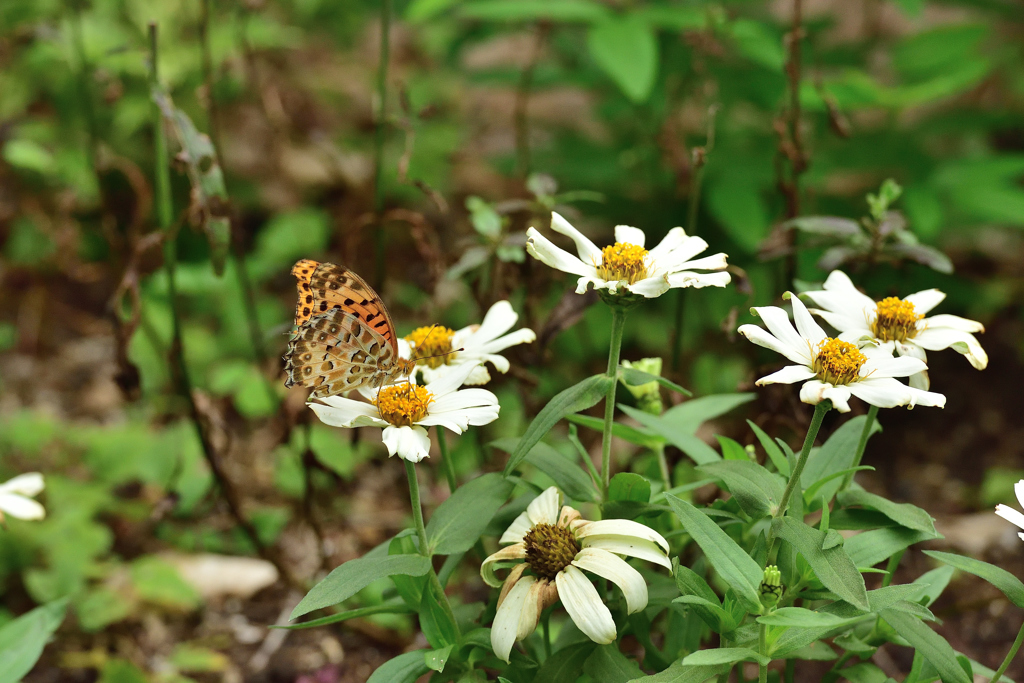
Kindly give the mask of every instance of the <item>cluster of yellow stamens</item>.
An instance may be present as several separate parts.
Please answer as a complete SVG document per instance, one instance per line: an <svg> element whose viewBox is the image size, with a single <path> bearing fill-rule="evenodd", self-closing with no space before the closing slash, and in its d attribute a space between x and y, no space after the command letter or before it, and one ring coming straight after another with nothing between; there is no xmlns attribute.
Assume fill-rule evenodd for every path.
<svg viewBox="0 0 1024 683"><path fill-rule="evenodd" d="M422 386L406 383L389 386L381 389L374 402L382 419L396 426L412 426L428 415L428 407L435 398L432 393Z"/></svg>
<svg viewBox="0 0 1024 683"><path fill-rule="evenodd" d="M412 347L412 359L418 364L436 368L450 363L454 357L452 346L453 329L435 325L430 327L420 327L405 337Z"/></svg>
<svg viewBox="0 0 1024 683"><path fill-rule="evenodd" d="M845 385L858 380L860 369L867 359L857 348L854 344L831 338L826 338L819 343L816 355L813 362L813 368L820 380L833 385Z"/></svg>
<svg viewBox="0 0 1024 683"><path fill-rule="evenodd" d="M647 258L648 252L642 247L628 243L616 242L615 244L605 247L602 251L602 262L598 267L598 276L607 281L627 281L630 285L647 278Z"/></svg>
<svg viewBox="0 0 1024 683"><path fill-rule="evenodd" d="M542 523L536 525L525 535L524 540L526 551L526 562L536 575L541 578L554 579L558 573L568 566L580 551L580 545L568 528L556 525Z"/></svg>
<svg viewBox="0 0 1024 683"><path fill-rule="evenodd" d="M916 313L914 303L894 297L889 297L877 303L876 312L876 319L872 326L872 330L877 338L883 341L897 341L901 342L914 337L918 333L917 322L923 318L923 314Z"/></svg>

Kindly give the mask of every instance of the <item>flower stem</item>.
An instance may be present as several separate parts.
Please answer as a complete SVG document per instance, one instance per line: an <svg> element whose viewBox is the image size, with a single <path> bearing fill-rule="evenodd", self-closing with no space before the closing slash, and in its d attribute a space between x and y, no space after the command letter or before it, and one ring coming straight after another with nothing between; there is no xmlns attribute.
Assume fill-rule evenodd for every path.
<svg viewBox="0 0 1024 683"><path fill-rule="evenodd" d="M605 411L602 444L602 471L603 491L607 494L611 476L611 450L612 428L615 409L615 401L618 378L618 369L622 340L625 324L626 312L625 308L618 306L612 306L612 327L607 372L610 382L605 401Z"/></svg>
<svg viewBox="0 0 1024 683"><path fill-rule="evenodd" d="M411 462L407 460L403 460L405 466L410 492L410 500L419 543L419 548L420 554L429 557L429 553L421 503L418 480L415 465Z"/></svg>
<svg viewBox="0 0 1024 683"><path fill-rule="evenodd" d="M879 407L871 404L866 419L859 441L852 467L856 468L860 465L866 448L866 444L878 414ZM850 472L844 477L840 491L846 490L852 484L855 472Z"/></svg>
<svg viewBox="0 0 1024 683"><path fill-rule="evenodd" d="M435 429L439 445L444 472L451 493L454 493L458 485L454 465L449 452L443 428L436 425Z"/></svg>
<svg viewBox="0 0 1024 683"><path fill-rule="evenodd" d="M766 655L767 646L766 639L766 634L767 626L764 624L760 624L759 629L758 652L762 655ZM759 670L758 679L759 683L767 683L767 665L759 663Z"/></svg>
<svg viewBox="0 0 1024 683"><path fill-rule="evenodd" d="M773 515L773 521L784 516L790 499L799 481L812 447L825 415L832 406L831 401L825 400L817 404L803 446L784 492L778 508ZM774 524L768 529L767 542L767 556L770 560L775 540Z"/></svg>
<svg viewBox="0 0 1024 683"><path fill-rule="evenodd" d="M664 482L664 490L668 491L672 487L671 480L671 476L666 457L664 444L659 443L654 448L658 461L660 472Z"/></svg>
<svg viewBox="0 0 1024 683"><path fill-rule="evenodd" d="M1015 640L1002 664L991 679L990 683L998 683L1014 658L1024 641L1024 623L1021 628Z"/></svg>

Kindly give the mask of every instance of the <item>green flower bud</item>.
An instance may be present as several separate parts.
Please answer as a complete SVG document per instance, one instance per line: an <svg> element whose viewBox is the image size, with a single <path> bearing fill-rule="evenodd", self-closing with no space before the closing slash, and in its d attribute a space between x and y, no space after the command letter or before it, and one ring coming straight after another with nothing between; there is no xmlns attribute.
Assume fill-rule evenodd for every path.
<svg viewBox="0 0 1024 683"><path fill-rule="evenodd" d="M767 609L774 608L778 603L783 595L784 589L781 582L781 573L776 565L770 565L765 568L762 581L759 587L762 605Z"/></svg>
<svg viewBox="0 0 1024 683"><path fill-rule="evenodd" d="M645 412L659 416L664 411L658 383L653 381L637 386L632 386L619 379L636 400L639 408ZM662 359L658 357L642 359L636 362L622 361L621 365L626 368L632 368L656 376L661 376L662 366Z"/></svg>

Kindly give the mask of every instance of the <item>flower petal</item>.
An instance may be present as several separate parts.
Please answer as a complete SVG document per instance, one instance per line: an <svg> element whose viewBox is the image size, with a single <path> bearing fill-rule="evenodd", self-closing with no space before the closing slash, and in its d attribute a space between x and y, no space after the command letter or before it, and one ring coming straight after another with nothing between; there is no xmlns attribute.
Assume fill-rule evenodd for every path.
<svg viewBox="0 0 1024 683"><path fill-rule="evenodd" d="M376 407L368 403L336 396L330 396L319 400L330 404L316 403L306 404L312 409L319 419L327 425L344 428L367 426L385 427L389 424L378 416Z"/></svg>
<svg viewBox="0 0 1024 683"><path fill-rule="evenodd" d="M665 552L658 543L637 538L633 536L619 536L604 534L580 539L580 545L584 548L599 548L616 554L634 557L660 565L671 570L671 563L667 557Z"/></svg>
<svg viewBox="0 0 1024 683"><path fill-rule="evenodd" d="M584 548L576 556L572 562L574 566L602 577L615 583L622 591L626 600L628 613L633 614L646 608L648 601L648 592L646 584L641 574L618 556L604 550L595 548Z"/></svg>
<svg viewBox="0 0 1024 683"><path fill-rule="evenodd" d="M429 414L462 410L467 408L483 406L498 406L498 400L495 394L488 390L479 388L467 388L458 390L436 399L429 404L428 408Z"/></svg>
<svg viewBox="0 0 1024 683"><path fill-rule="evenodd" d="M666 235L658 245L648 251L648 256L652 264L656 267L660 267L660 261L682 245L689 239L682 227L673 227ZM699 249L693 253L698 253L704 249Z"/></svg>
<svg viewBox="0 0 1024 683"><path fill-rule="evenodd" d="M536 334L532 329L526 328L522 328L518 330L487 342L478 348L477 352L481 354L494 354L514 345L526 343L531 343L536 340Z"/></svg>
<svg viewBox="0 0 1024 683"><path fill-rule="evenodd" d="M435 402L458 390L479 364L479 362L472 360L449 366L447 371L424 386L434 397Z"/></svg>
<svg viewBox="0 0 1024 683"><path fill-rule="evenodd" d="M492 648L496 656L504 661L509 662L511 649L517 638L522 612L531 587L537 580L534 576L523 576L515 584L508 593L505 599L498 608L491 629L491 640Z"/></svg>
<svg viewBox="0 0 1024 683"><path fill-rule="evenodd" d="M791 384L807 380L816 376L816 373L808 367L800 365L787 366L780 370L757 380L756 385L761 386L774 383Z"/></svg>
<svg viewBox="0 0 1024 683"><path fill-rule="evenodd" d="M698 289L710 286L719 287L726 287L731 281L731 275L726 272L704 273L699 273L687 270L671 273L668 277L668 282L672 288L676 288L689 287Z"/></svg>
<svg viewBox="0 0 1024 683"><path fill-rule="evenodd" d="M503 300L493 304L488 310L479 326L460 344L467 347L478 346L497 338L509 330L517 321L519 316L507 300Z"/></svg>
<svg viewBox="0 0 1024 683"><path fill-rule="evenodd" d="M1020 505L1024 508L1024 479L1017 482L1014 486L1016 496Z"/></svg>
<svg viewBox="0 0 1024 683"><path fill-rule="evenodd" d="M865 378L882 378L905 377L927 370L926 364L920 359L908 356L891 357L886 354L866 354L868 358L860 369L860 377Z"/></svg>
<svg viewBox="0 0 1024 683"><path fill-rule="evenodd" d="M657 268L669 271L680 270L679 265L685 263L698 254L704 252L709 246L705 240L697 236L688 236L684 234L684 238L670 250L662 249L660 245L653 250L649 254L653 264ZM683 232L681 228L674 229Z"/></svg>
<svg viewBox="0 0 1024 683"><path fill-rule="evenodd" d="M848 401L852 391L846 386L837 387L819 380L807 381L801 388L800 395L800 401L815 405L826 399L831 400L834 408L839 412L850 412Z"/></svg>
<svg viewBox="0 0 1024 683"><path fill-rule="evenodd" d="M502 585L502 581L498 579L495 574L497 563L525 559L526 555L525 545L520 541L514 544L501 549L487 557L482 563L480 569L481 577L488 586L495 587Z"/></svg>
<svg viewBox="0 0 1024 683"><path fill-rule="evenodd" d="M0 496L0 512L4 513L14 518L26 520L32 520L43 519L45 516L45 510L41 504L36 501L14 493L2 493Z"/></svg>
<svg viewBox="0 0 1024 683"><path fill-rule="evenodd" d="M945 407L946 399L942 393L931 392L912 385L908 389L911 399L908 405L908 409L911 409L918 405L943 408ZM912 380L919 375L915 375L910 379ZM925 375L928 373L920 373Z"/></svg>
<svg viewBox="0 0 1024 683"><path fill-rule="evenodd" d="M661 547L666 554L669 549L668 542L658 532L643 524L631 520L619 519L608 519L582 524L576 527L576 535L578 539L589 538L604 535L632 537L655 543Z"/></svg>
<svg viewBox="0 0 1024 683"><path fill-rule="evenodd" d="M520 513L499 539L499 544L512 543L520 543L532 527L532 523L527 512Z"/></svg>
<svg viewBox="0 0 1024 683"><path fill-rule="evenodd" d="M527 232L527 251L535 258L555 269L582 276L596 276L596 268L592 265L584 262L555 245L531 226Z"/></svg>
<svg viewBox="0 0 1024 683"><path fill-rule="evenodd" d="M555 524L558 520L560 505L560 495L558 489L553 486L546 489L533 500L527 507L527 513L533 525L544 524Z"/></svg>
<svg viewBox="0 0 1024 683"><path fill-rule="evenodd" d="M984 369L988 363L988 356L975 337L970 333L948 328L927 328L914 338L914 342L925 350L934 351L951 348L965 356L976 369Z"/></svg>
<svg viewBox="0 0 1024 683"><path fill-rule="evenodd" d="M645 247L645 233L641 230L635 227L624 225L617 225L614 230L615 240L618 242L630 244L641 247Z"/></svg>
<svg viewBox="0 0 1024 683"><path fill-rule="evenodd" d="M426 429L419 426L399 426L389 425L382 431L382 441L387 448L390 456L396 455L410 462L417 463L429 456L430 442Z"/></svg>
<svg viewBox="0 0 1024 683"><path fill-rule="evenodd" d="M928 290L924 290L907 296L904 300L914 304L914 309L917 314L926 314L945 299L946 295L938 289L933 288Z"/></svg>
<svg viewBox="0 0 1024 683"><path fill-rule="evenodd" d="M827 337L823 329L814 320L801 300L796 296L788 292L793 310L793 316L797 330L801 337L809 341L814 348L823 340Z"/></svg>
<svg viewBox="0 0 1024 683"><path fill-rule="evenodd" d="M555 576L560 599L576 626L594 642L605 644L613 642L617 635L615 624L610 612L601 599L596 589L587 577L576 567L569 565Z"/></svg>
<svg viewBox="0 0 1024 683"><path fill-rule="evenodd" d="M996 514L1024 530L1024 514L1015 509L1003 504L998 504L995 510Z"/></svg>
<svg viewBox="0 0 1024 683"><path fill-rule="evenodd" d="M690 260L676 264L673 270L680 271L692 271L705 270L714 271L723 270L728 267L727 256L724 252L694 260Z"/></svg>
<svg viewBox="0 0 1024 683"><path fill-rule="evenodd" d="M807 366L811 364L810 346L801 339L801 345L791 345L779 339L757 325L746 324L739 327L737 331L751 342L779 353L795 363Z"/></svg>
<svg viewBox="0 0 1024 683"><path fill-rule="evenodd" d="M586 265L596 266L602 263L602 250L596 246L593 242L570 224L566 219L556 212L552 212L551 219L551 229L572 239L576 246L580 261Z"/></svg>
<svg viewBox="0 0 1024 683"><path fill-rule="evenodd" d="M656 298L670 289L670 284L666 275L663 274L641 280L633 284L628 284L624 285L624 289L646 298Z"/></svg>
<svg viewBox="0 0 1024 683"><path fill-rule="evenodd" d="M984 326L979 322L953 315L947 314L939 314L919 321L919 327L932 328L950 328L970 333L983 333L985 330Z"/></svg>
<svg viewBox="0 0 1024 683"><path fill-rule="evenodd" d="M37 472L31 472L19 475L0 485L0 494L7 493L13 493L25 496L32 497L44 490L44 479L42 474Z"/></svg>
<svg viewBox="0 0 1024 683"><path fill-rule="evenodd" d="M812 358L810 342L800 335L791 322L789 316L784 309L773 306L755 307L751 311L761 318L769 332L784 344L799 353L799 358L783 354L796 362L809 365Z"/></svg>

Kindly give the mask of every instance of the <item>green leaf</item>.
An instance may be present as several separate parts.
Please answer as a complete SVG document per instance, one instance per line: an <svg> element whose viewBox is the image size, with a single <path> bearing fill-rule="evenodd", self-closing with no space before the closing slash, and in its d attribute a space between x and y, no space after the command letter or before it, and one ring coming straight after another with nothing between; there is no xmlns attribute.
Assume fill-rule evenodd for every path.
<svg viewBox="0 0 1024 683"><path fill-rule="evenodd" d="M682 402L666 411L662 417L674 423L681 429L694 435L703 423L726 414L740 406L756 399L756 393L739 393L737 394L716 394L697 398Z"/></svg>
<svg viewBox="0 0 1024 683"><path fill-rule="evenodd" d="M621 423L613 423L612 432L615 437L645 448L653 448L666 443L666 439L660 435L652 434L644 429L640 429ZM566 416L567 421L586 427L599 432L603 432L603 419L585 415L572 414Z"/></svg>
<svg viewBox="0 0 1024 683"><path fill-rule="evenodd" d="M400 597L395 597L377 605L353 609L297 624L281 625L273 625L269 628L278 628L286 630L303 630L341 622L356 618L360 618L377 614L413 614L415 610L409 607L404 599ZM398 578L392 575L392 579Z"/></svg>
<svg viewBox="0 0 1024 683"><path fill-rule="evenodd" d="M583 672L584 665L596 647L596 643L587 641L571 645L556 652L546 659L537 672L534 680L538 682L551 683L574 683Z"/></svg>
<svg viewBox="0 0 1024 683"><path fill-rule="evenodd" d="M164 607L176 609L193 609L201 603L201 597L194 587L183 579L176 568L164 560L154 556L143 556L132 563L130 572L134 589L141 599Z"/></svg>
<svg viewBox="0 0 1024 683"><path fill-rule="evenodd" d="M972 558L945 552L925 550L925 554L948 565L977 576L987 581L1004 593L1009 600L1017 607L1024 608L1024 584L1015 576L1009 572L997 566Z"/></svg>
<svg viewBox="0 0 1024 683"><path fill-rule="evenodd" d="M875 665L867 662L864 662L850 667L839 670L841 677L853 683L885 683L889 678L882 670Z"/></svg>
<svg viewBox="0 0 1024 683"><path fill-rule="evenodd" d="M443 672L452 650L455 646L453 643L440 649L428 651L424 653L424 659L427 666L432 670L439 672Z"/></svg>
<svg viewBox="0 0 1024 683"><path fill-rule="evenodd" d="M551 446L539 441L526 456L525 461L551 477L560 490L573 500L592 502L598 499L599 495L589 475L572 460ZM492 442L490 446L509 453L514 452L519 440L518 438L506 438Z"/></svg>
<svg viewBox="0 0 1024 683"><path fill-rule="evenodd" d="M34 666L51 636L64 620L68 599L62 599L36 608L0 627L0 683L15 683L21 680Z"/></svg>
<svg viewBox="0 0 1024 683"><path fill-rule="evenodd" d="M629 416L633 418L652 431L663 437L671 444L677 447L699 464L705 464L722 460L719 454L702 440L664 416L656 416L628 406L621 405L618 407Z"/></svg>
<svg viewBox="0 0 1024 683"><path fill-rule="evenodd" d="M673 495L668 495L667 500L682 523L684 528L701 548L711 564L722 578L736 593L741 602L750 613L760 611L759 587L762 579L763 570L733 539L705 514L690 504Z"/></svg>
<svg viewBox="0 0 1024 683"><path fill-rule="evenodd" d="M432 568L429 558L419 555L395 555L357 558L344 563L336 568L326 577L312 588L294 609L290 616L291 620L319 609L339 604L378 579L397 574L415 576L422 576Z"/></svg>
<svg viewBox="0 0 1024 683"><path fill-rule="evenodd" d="M953 566L942 566L927 572L913 580L912 585L921 586L920 600L925 607L930 607L939 597L948 585L955 570Z"/></svg>
<svg viewBox="0 0 1024 683"><path fill-rule="evenodd" d="M448 602L443 595L439 594L436 582L428 581L424 590L422 600L418 610L421 629L428 642L434 649L440 649L457 644L460 636L459 630L453 613Z"/></svg>
<svg viewBox="0 0 1024 683"><path fill-rule="evenodd" d="M613 501L628 501L646 503L650 501L651 485L649 481L640 475L633 473L624 472L616 474L609 482L608 498Z"/></svg>
<svg viewBox="0 0 1024 683"><path fill-rule="evenodd" d="M4 144L2 156L5 161L12 166L20 169L34 171L42 175L47 175L57 170L57 165L52 153L40 144L30 139L10 139Z"/></svg>
<svg viewBox="0 0 1024 683"><path fill-rule="evenodd" d="M607 393L610 386L615 380L607 375L602 374L592 376L557 394L539 413L527 429L510 458L504 469L504 475L509 476L532 449L557 422L567 415L585 410L597 404Z"/></svg>
<svg viewBox="0 0 1024 683"><path fill-rule="evenodd" d="M431 670L426 661L426 655L430 650L416 650L398 656L390 660L379 667L373 673L366 683L413 683L421 676Z"/></svg>
<svg viewBox="0 0 1024 683"><path fill-rule="evenodd" d="M867 416L859 416L844 423L808 460L800 480L803 489L807 489L823 478L851 467L856 454L857 447ZM816 498L823 496L828 500L832 500L839 488L842 482L838 478L830 484L822 487ZM876 418L871 429L871 434L878 432L881 428Z"/></svg>
<svg viewBox="0 0 1024 683"><path fill-rule="evenodd" d="M412 0L406 8L404 15L405 19L411 23L423 22L443 12L454 5L458 4L459 0Z"/></svg>
<svg viewBox="0 0 1024 683"><path fill-rule="evenodd" d="M692 392L662 376L647 373L636 368L626 367L619 365L619 376L626 385L635 387L654 382L672 391L674 391L684 396L692 396Z"/></svg>
<svg viewBox="0 0 1024 683"><path fill-rule="evenodd" d="M654 86L658 65L658 39L650 26L637 17L628 14L615 16L594 25L589 30L587 43L591 56L601 69L618 85L620 89L632 102L639 104L647 100Z"/></svg>
<svg viewBox="0 0 1024 683"><path fill-rule="evenodd" d="M467 482L435 510L426 528L429 549L431 554L449 555L464 552L470 549L480 537L496 512L506 501L514 485L497 473L488 473Z"/></svg>
<svg viewBox="0 0 1024 683"><path fill-rule="evenodd" d="M870 567L887 559L896 553L918 542L934 539L936 535L899 527L892 527L866 531L856 535L846 541L844 545L847 554L857 567Z"/></svg>
<svg viewBox="0 0 1024 683"><path fill-rule="evenodd" d="M685 665L681 661L677 661L668 668L660 673L635 679L632 683L703 683L725 672L731 668L730 664L718 665Z"/></svg>
<svg viewBox="0 0 1024 683"><path fill-rule="evenodd" d="M728 460L702 465L696 468L702 473L722 481L736 500L743 512L755 519L771 516L777 510L784 492L784 481L779 475L771 473L762 466L746 460Z"/></svg>
<svg viewBox="0 0 1024 683"><path fill-rule="evenodd" d="M837 627L843 624L845 620L837 615L814 611L799 607L782 607L767 615L756 618L757 622L768 625L775 626L805 628Z"/></svg>
<svg viewBox="0 0 1024 683"><path fill-rule="evenodd" d="M744 461L749 462L752 460L744 447L736 441L728 437L720 435L715 435L722 449L722 455L725 460L730 461Z"/></svg>
<svg viewBox="0 0 1024 683"><path fill-rule="evenodd" d="M842 545L822 550L827 534L791 517L784 517L774 521L773 525L779 537L793 545L809 564L820 582L829 590L852 605L865 611L870 609L863 578Z"/></svg>
<svg viewBox="0 0 1024 683"><path fill-rule="evenodd" d="M902 526L907 528L932 534L937 537L933 519L925 510L908 503L895 503L881 496L876 495L863 490L849 489L838 494L837 502L844 507L861 506L879 511Z"/></svg>
<svg viewBox="0 0 1024 683"><path fill-rule="evenodd" d="M973 683L960 665L952 648L946 640L919 619L901 612L890 609L880 611L880 615L899 635L907 640L924 659L936 669L945 683Z"/></svg>
<svg viewBox="0 0 1024 683"><path fill-rule="evenodd" d="M598 647L587 659L584 665L584 672L596 683L626 683L644 675L638 664L621 653L616 644L612 643Z"/></svg>
<svg viewBox="0 0 1024 683"><path fill-rule="evenodd" d="M781 475L788 478L790 473L790 468L785 456L779 447L766 432L753 422L747 419L748 424L754 432L767 455L778 471Z"/></svg>
<svg viewBox="0 0 1024 683"><path fill-rule="evenodd" d="M848 474L863 471L875 471L874 467L867 466L863 466L852 467L832 473L818 480L803 492L805 504L809 506L812 502L820 500L823 505L827 503L828 499L824 497L819 497L818 493L821 488L840 477L844 477Z"/></svg>
<svg viewBox="0 0 1024 683"><path fill-rule="evenodd" d="M609 16L608 9L598 3L587 0L484 0L473 2L465 2L460 5L459 15L466 18L495 21L535 22L543 20L566 22L584 22L588 23L602 20Z"/></svg>
<svg viewBox="0 0 1024 683"><path fill-rule="evenodd" d="M682 660L685 665L709 665L730 664L743 661L754 661L766 665L771 661L769 657L760 654L752 649L735 647L731 648L722 648L698 650Z"/></svg>
<svg viewBox="0 0 1024 683"><path fill-rule="evenodd" d="M673 603L688 605L714 632L724 633L734 630L737 626L736 621L731 614L720 605L713 601L697 595L684 595L673 599Z"/></svg>

